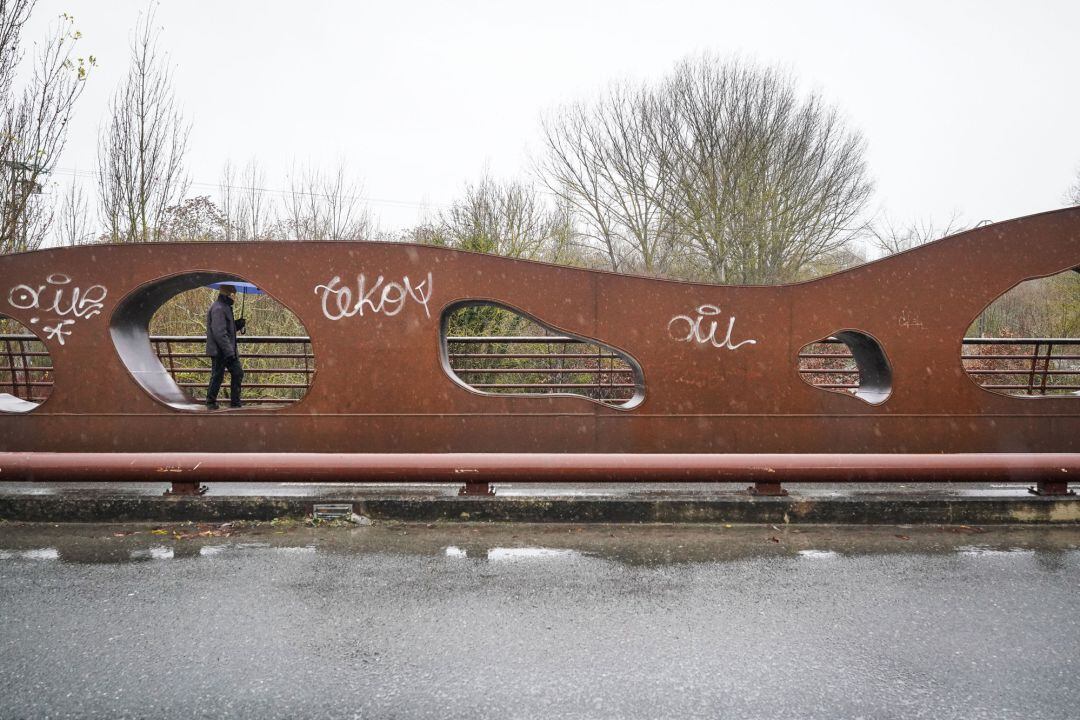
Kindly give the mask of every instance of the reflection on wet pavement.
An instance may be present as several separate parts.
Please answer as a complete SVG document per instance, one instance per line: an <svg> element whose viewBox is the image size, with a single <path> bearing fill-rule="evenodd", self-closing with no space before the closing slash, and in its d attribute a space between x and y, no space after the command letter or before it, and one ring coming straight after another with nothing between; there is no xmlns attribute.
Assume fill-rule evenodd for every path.
<svg viewBox="0 0 1080 720"><path fill-rule="evenodd" d="M1075 709L1074 663L1080 649L1080 531L1067 527L882 526L873 527L386 524L357 528L262 525L0 525L0 717L311 717L496 718L516 717L709 718L1069 718Z"/></svg>
<svg viewBox="0 0 1080 720"><path fill-rule="evenodd" d="M69 525L0 522L0 560L58 560L77 563L111 563L142 560L205 558L261 550L291 553L363 554L377 552L489 561L540 560L572 561L587 556L635 565L730 561L758 557L785 557L819 560L848 556L903 553L956 554L962 555L1076 550L1080 545L1080 529L1065 526L1051 527L999 526L985 528L970 526L859 526L723 525L683 526L647 525L474 524L462 523L433 524L389 522L360 528L288 526L284 532L272 523Z"/></svg>

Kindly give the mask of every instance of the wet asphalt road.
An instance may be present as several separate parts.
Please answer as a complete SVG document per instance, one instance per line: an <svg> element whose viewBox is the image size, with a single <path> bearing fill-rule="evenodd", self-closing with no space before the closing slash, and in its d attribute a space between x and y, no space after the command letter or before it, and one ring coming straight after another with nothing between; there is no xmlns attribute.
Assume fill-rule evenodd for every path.
<svg viewBox="0 0 1080 720"><path fill-rule="evenodd" d="M27 526L3 523L0 537L0 718L84 717L639 718L1075 718L1080 715L1080 529L862 528L401 525L355 528L173 526Z"/></svg>

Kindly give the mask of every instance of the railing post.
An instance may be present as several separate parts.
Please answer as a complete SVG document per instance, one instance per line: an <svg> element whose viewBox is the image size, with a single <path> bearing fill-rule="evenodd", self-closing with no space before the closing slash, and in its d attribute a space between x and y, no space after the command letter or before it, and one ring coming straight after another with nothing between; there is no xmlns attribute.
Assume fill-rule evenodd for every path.
<svg viewBox="0 0 1080 720"><path fill-rule="evenodd" d="M16 369L12 347L12 340L5 340L6 352L9 366L10 378L11 394L17 396L18 392L16 385Z"/></svg>
<svg viewBox="0 0 1080 720"><path fill-rule="evenodd" d="M1070 491L1068 487L1068 480L1042 480L1038 481L1036 486L1027 488L1030 493L1041 496L1067 496L1076 495L1075 491Z"/></svg>
<svg viewBox="0 0 1080 720"><path fill-rule="evenodd" d="M1039 357L1040 342L1036 342L1034 345L1029 373L1028 381L1027 394L1031 396L1034 392L1035 375Z"/></svg>
<svg viewBox="0 0 1080 720"><path fill-rule="evenodd" d="M757 481L754 485L747 488L748 492L752 495L759 496L788 496L788 491L783 488L779 480L771 480L769 481Z"/></svg>
<svg viewBox="0 0 1080 720"><path fill-rule="evenodd" d="M466 482L458 491L458 496L495 496L495 491L488 482Z"/></svg>
<svg viewBox="0 0 1080 720"><path fill-rule="evenodd" d="M1053 350L1054 344L1053 342L1048 342L1043 368L1042 377L1040 387L1041 394L1045 397L1050 369L1051 358Z"/></svg>
<svg viewBox="0 0 1080 720"><path fill-rule="evenodd" d="M29 401L33 401L33 391L31 367L30 361L28 355L25 341L20 340L20 355L23 372L25 387L25 399Z"/></svg>
<svg viewBox="0 0 1080 720"><path fill-rule="evenodd" d="M172 481L170 489L164 492L164 496L201 496L207 492L208 487L197 482L187 481Z"/></svg>
<svg viewBox="0 0 1080 720"><path fill-rule="evenodd" d="M304 361L304 381L305 385L304 392L305 394L310 391L312 378L309 366L309 360L308 355L314 353L309 353L309 343L306 342L301 345L301 350Z"/></svg>

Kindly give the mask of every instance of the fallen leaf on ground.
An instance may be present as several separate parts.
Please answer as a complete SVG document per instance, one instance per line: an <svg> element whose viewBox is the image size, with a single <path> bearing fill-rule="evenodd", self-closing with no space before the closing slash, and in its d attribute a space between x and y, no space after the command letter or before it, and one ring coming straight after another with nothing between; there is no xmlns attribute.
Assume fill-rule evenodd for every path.
<svg viewBox="0 0 1080 720"><path fill-rule="evenodd" d="M979 534L987 532L986 530L980 527L965 525L961 525L957 526L949 527L949 531L954 533L971 534Z"/></svg>
<svg viewBox="0 0 1080 720"><path fill-rule="evenodd" d="M899 534L894 536L897 538L903 540L910 540L910 536L904 535Z"/></svg>

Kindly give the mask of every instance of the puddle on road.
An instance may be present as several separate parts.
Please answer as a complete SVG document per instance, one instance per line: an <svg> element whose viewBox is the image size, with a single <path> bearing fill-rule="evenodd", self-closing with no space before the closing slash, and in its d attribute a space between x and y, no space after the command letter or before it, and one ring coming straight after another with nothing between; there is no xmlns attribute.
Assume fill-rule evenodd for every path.
<svg viewBox="0 0 1080 720"><path fill-rule="evenodd" d="M10 560L14 559L31 560L56 560L60 558L60 554L58 548L48 547L18 551L6 550L0 550L0 560Z"/></svg>
<svg viewBox="0 0 1080 720"><path fill-rule="evenodd" d="M354 555L384 554L423 557L449 562L521 563L523 567L548 563L573 563L588 559L610 560L633 566L728 562L759 558L822 562L864 555L925 554L988 558L1077 553L1080 549L1080 529L1069 527L878 526L666 525L532 525L461 523L443 524L387 523L358 528L287 526L269 524L197 525L69 525L0 523L0 562L60 561L66 563L116 563L162 561L218 562L250 553L273 553L292 556L323 554Z"/></svg>
<svg viewBox="0 0 1080 720"><path fill-rule="evenodd" d="M578 550L543 547L497 547L478 551L474 549L472 556L467 549L455 546L447 546L443 552L444 556L450 558L483 558L490 562L573 560L583 557L583 553Z"/></svg>
<svg viewBox="0 0 1080 720"><path fill-rule="evenodd" d="M956 549L957 554L968 556L985 557L1032 556L1037 552L1033 549L1019 547L999 548L983 546L962 546Z"/></svg>

